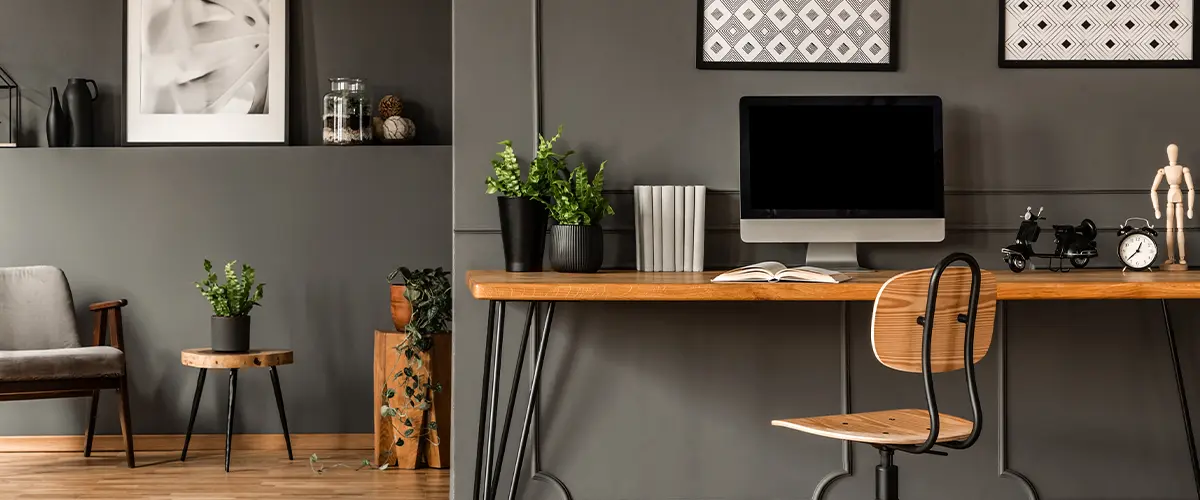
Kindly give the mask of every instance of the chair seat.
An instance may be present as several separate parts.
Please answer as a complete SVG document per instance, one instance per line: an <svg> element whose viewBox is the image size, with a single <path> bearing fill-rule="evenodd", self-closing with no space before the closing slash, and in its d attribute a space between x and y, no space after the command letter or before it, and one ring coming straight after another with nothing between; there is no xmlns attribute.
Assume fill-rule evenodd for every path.
<svg viewBox="0 0 1200 500"><path fill-rule="evenodd" d="M0 382L77 379L103 377L120 377L124 370L124 356L121 350L107 346L35 350L0 351Z"/></svg>
<svg viewBox="0 0 1200 500"><path fill-rule="evenodd" d="M778 420L772 421L772 425L796 430L825 437L848 441L885 445L912 445L924 443L928 439L930 419L928 410L904 409L873 412ZM972 434L973 422L954 416L940 413L938 442L962 440Z"/></svg>

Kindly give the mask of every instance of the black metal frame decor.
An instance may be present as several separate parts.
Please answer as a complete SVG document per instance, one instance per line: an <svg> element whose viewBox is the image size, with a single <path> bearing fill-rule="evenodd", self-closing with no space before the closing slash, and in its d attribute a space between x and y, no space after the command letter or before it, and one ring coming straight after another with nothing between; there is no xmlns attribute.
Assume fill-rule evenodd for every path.
<svg viewBox="0 0 1200 500"><path fill-rule="evenodd" d="M1195 0L1000 0L999 4L998 65L1005 68L1193 68L1198 66L1195 51L1198 41L1195 26Z"/></svg>
<svg viewBox="0 0 1200 500"><path fill-rule="evenodd" d="M699 69L752 70L887 71L898 70L900 0L866 0L836 3L829 7L830 2L815 0L776 1L763 10L764 2L752 0L697 0L696 64Z"/></svg>
<svg viewBox="0 0 1200 500"><path fill-rule="evenodd" d="M16 147L17 143L17 137L21 120L21 94L19 86L9 73L2 67L0 67L0 92L6 93L7 103L7 113L0 122L6 122L7 136L0 136L0 147Z"/></svg>

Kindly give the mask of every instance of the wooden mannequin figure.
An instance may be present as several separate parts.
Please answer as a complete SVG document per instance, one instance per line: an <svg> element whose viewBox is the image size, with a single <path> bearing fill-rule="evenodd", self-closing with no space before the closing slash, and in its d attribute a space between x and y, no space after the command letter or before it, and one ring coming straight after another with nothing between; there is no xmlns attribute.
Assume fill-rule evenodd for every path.
<svg viewBox="0 0 1200 500"><path fill-rule="evenodd" d="M1166 271L1184 271L1188 269L1186 258L1184 226L1184 212L1181 185L1185 183L1188 191L1187 218L1192 220L1195 197L1193 179L1188 168L1178 164L1178 148L1174 143L1167 147L1169 165L1158 170L1150 193L1156 219L1162 219L1157 191L1164 177L1169 185L1166 210L1166 230L1167 248L1166 259L1160 268ZM1178 240L1178 257L1176 260L1175 245Z"/></svg>

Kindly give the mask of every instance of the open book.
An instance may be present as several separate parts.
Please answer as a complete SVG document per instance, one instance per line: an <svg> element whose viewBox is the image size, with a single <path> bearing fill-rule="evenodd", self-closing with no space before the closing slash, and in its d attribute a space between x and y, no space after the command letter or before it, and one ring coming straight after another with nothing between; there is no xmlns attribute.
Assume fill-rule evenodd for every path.
<svg viewBox="0 0 1200 500"><path fill-rule="evenodd" d="M728 282L801 282L838 283L850 280L851 276L838 272L810 266L790 268L779 262L768 261L739 268L724 273L711 280L715 283Z"/></svg>

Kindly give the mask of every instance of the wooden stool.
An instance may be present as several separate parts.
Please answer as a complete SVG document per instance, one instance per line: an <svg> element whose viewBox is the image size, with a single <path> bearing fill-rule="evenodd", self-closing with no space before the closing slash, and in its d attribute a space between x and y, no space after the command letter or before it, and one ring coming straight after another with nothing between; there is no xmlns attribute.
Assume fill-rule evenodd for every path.
<svg viewBox="0 0 1200 500"><path fill-rule="evenodd" d="M208 369L229 369L229 394L225 448L225 472L229 471L231 444L233 429L237 376L239 368L249 368L268 367L273 387L288 453L289 461L293 458L285 411L277 373L277 366L291 364L293 360L293 352L289 350L254 350L244 353L229 353L215 352L208 348L183 350L181 354L181 364L199 369L199 375L181 457L181 461L185 461L188 447L201 397L206 375Z"/></svg>

